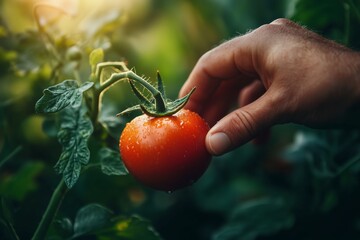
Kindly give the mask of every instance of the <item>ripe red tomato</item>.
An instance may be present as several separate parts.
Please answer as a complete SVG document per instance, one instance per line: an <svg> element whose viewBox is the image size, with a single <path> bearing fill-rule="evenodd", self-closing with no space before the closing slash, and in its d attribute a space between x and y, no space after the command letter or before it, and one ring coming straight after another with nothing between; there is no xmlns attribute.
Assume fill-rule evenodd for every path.
<svg viewBox="0 0 360 240"><path fill-rule="evenodd" d="M197 114L191 111L183 109L171 116L159 117L152 117L144 115L134 118L131 122L127 124L121 135L119 146L122 159L129 172L138 180L146 185L159 190L172 191L192 184L205 172L211 160L211 156L207 151L205 145L205 137L209 129L207 123Z"/></svg>

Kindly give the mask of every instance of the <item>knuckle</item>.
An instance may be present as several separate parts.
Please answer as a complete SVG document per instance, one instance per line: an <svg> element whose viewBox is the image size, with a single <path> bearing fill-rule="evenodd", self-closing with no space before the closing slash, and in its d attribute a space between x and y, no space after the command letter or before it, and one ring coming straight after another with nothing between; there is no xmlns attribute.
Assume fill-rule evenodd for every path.
<svg viewBox="0 0 360 240"><path fill-rule="evenodd" d="M239 109L235 111L230 123L233 128L233 132L238 136L247 136L247 138L250 138L256 134L256 124L253 117L250 112L247 111L242 109Z"/></svg>
<svg viewBox="0 0 360 240"><path fill-rule="evenodd" d="M204 64L208 62L209 60L209 59L213 58L215 51L216 48L214 48L206 52L200 57L198 62L201 64Z"/></svg>
<svg viewBox="0 0 360 240"><path fill-rule="evenodd" d="M293 23L291 20L284 18L279 18L275 20L270 23L271 24L285 25L289 25Z"/></svg>
<svg viewBox="0 0 360 240"><path fill-rule="evenodd" d="M284 18L279 18L267 24L265 24L261 26L253 31L254 33L259 34L259 36L268 34L272 34L277 33L277 34L282 33L287 33L295 31L297 31L300 29L302 29L302 27L296 23L288 19Z"/></svg>

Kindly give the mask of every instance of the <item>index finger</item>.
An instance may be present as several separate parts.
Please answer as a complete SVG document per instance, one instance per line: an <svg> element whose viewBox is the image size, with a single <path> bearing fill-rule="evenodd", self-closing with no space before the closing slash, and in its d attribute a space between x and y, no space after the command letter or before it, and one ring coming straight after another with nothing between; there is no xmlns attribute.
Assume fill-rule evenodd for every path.
<svg viewBox="0 0 360 240"><path fill-rule="evenodd" d="M188 79L185 83L180 91L180 96L184 96L194 87L196 87L196 91L194 92L186 106L189 109L197 112L202 113L203 108L217 90L222 81L233 79L239 79L239 81L250 78L254 78L256 72L253 63L251 48L248 43L248 39L247 34L233 39L220 45L204 54L199 60L192 71Z"/></svg>

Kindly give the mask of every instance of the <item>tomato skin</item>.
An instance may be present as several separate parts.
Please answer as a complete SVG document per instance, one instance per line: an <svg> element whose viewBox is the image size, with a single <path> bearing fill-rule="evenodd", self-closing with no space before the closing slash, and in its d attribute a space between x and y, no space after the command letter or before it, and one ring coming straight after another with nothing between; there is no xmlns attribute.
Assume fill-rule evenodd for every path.
<svg viewBox="0 0 360 240"><path fill-rule="evenodd" d="M159 117L150 117L146 115L142 115L133 119L130 123L128 123L121 134L119 146L122 159L129 172L139 181L146 185L158 190L171 191L188 186L195 182L206 170L211 160L211 156L207 151L205 145L205 137L209 129L207 123L197 114L188 110L183 109L171 116Z"/></svg>

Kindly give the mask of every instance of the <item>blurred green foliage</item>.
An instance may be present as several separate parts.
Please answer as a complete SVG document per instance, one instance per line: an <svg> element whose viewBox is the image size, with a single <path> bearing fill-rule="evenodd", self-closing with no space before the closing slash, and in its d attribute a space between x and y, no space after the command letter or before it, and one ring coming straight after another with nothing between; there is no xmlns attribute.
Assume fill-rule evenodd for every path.
<svg viewBox="0 0 360 240"><path fill-rule="evenodd" d="M116 5L115 1L102 1L95 6L79 0L79 16L71 15L77 8L70 4L65 13L50 7L39 7L37 13L43 17L40 23L47 28L41 35L36 27L31 4L36 1L2 0L0 4L0 207L0 239L15 239L14 228L20 239L28 239L32 236L53 191L60 178L53 168L60 156L61 146L56 140L57 124L55 115L46 116L35 114L35 103L41 97L43 89L67 79L86 79L91 72L88 56L93 49L101 47L105 50L105 61L125 61L139 73L154 79L157 69L161 71L169 97L174 99L198 58L205 52L221 42L280 17L287 17L327 37L356 49L360 49L360 0L244 0L172 1L158 0L118 1L125 3ZM359 189L360 131L314 130L289 124L274 127L269 142L258 146L251 143L223 156L214 158L211 166L201 179L191 187L171 194L155 191L138 184L131 176L106 176L98 169L89 168L69 192L49 233L49 239L156 239L214 239L218 240L243 239L247 240L262 239L360 239ZM115 114L136 102L127 85L119 83L104 95L101 117L111 131L113 138L106 139L108 145L116 149L119 135L127 120L115 118ZM91 157L90 164L99 160L112 162L114 153L99 146L98 142L90 140ZM104 169L111 175L115 169ZM106 152L102 157L97 153Z"/></svg>

